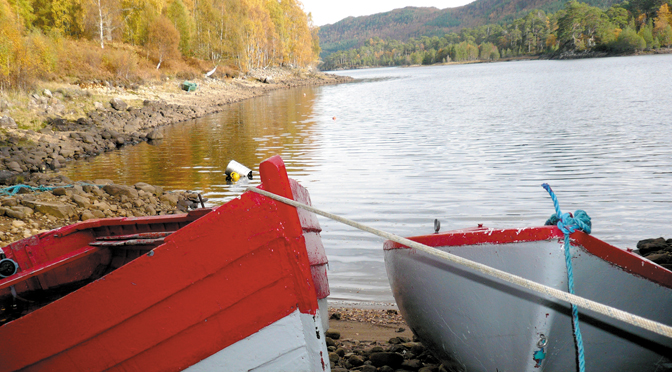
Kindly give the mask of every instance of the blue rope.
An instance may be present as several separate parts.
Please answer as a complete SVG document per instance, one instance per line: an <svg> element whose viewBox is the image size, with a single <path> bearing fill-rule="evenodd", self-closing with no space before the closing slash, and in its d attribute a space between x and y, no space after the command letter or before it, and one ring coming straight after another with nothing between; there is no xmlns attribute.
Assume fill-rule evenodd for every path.
<svg viewBox="0 0 672 372"><path fill-rule="evenodd" d="M23 184L19 184L11 186L0 189L0 195L5 195L12 196L16 194L20 189L25 188L29 189L31 191L41 191L39 192L51 191L58 188L65 188L72 187L75 185L52 186L39 186L35 187ZM81 185L85 185L101 187L100 185L91 184L85 183L78 183Z"/></svg>
<svg viewBox="0 0 672 372"><path fill-rule="evenodd" d="M550 217L548 221L546 221L546 225L557 225L564 235L564 249L568 280L568 287L569 293L574 294L574 282L572 265L570 251L570 243L569 238L570 234L577 230L582 230L589 235L591 231L591 219L585 211L581 210L576 211L574 217L567 213L562 213L556 196L549 185L545 183L541 185L550 195L552 199L556 213ZM574 335L578 352L579 372L585 372L585 360L583 342L580 330L579 323L578 309L576 305L572 304L572 321L574 328Z"/></svg>

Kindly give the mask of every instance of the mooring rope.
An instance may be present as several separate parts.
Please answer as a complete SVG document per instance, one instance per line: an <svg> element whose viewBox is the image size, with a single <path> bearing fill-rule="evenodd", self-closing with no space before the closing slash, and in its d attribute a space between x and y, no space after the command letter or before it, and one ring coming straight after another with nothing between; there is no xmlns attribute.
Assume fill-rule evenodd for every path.
<svg viewBox="0 0 672 372"><path fill-rule="evenodd" d="M403 245L469 268L482 273L539 293L547 295L555 298L604 315L667 337L672 338L672 327L634 314L630 313L563 291L505 272L474 261L469 260L441 250L350 220L266 191L249 185L246 190L257 193L292 206L303 209L322 216L348 225Z"/></svg>
<svg viewBox="0 0 672 372"><path fill-rule="evenodd" d="M562 214L557 197L548 184L545 183L541 185L550 195L553 202L556 213L547 222L552 224L554 220L557 220L557 225L564 235L564 252L568 281L568 290L570 294L574 294L574 282L573 269L570 251L570 234L578 229L582 230L589 235L591 231L591 223L590 218L585 211L579 210L575 211L575 218L568 213ZM585 372L585 356L582 335L580 330L578 308L576 304L571 304L573 329L578 355L579 372Z"/></svg>
<svg viewBox="0 0 672 372"><path fill-rule="evenodd" d="M15 185L3 188L0 189L0 195L5 195L12 196L19 192L23 187L31 191L38 191L42 192L51 191L60 188L67 188L74 187L73 184L58 186L38 186L36 187L28 185L22 184ZM91 186L102 187L102 185L98 185L82 182L76 183L83 186Z"/></svg>

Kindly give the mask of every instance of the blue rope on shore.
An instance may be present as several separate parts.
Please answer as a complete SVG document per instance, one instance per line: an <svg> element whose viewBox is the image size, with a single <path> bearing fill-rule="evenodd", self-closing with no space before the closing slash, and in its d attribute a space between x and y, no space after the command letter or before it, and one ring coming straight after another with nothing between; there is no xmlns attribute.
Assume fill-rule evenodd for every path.
<svg viewBox="0 0 672 372"><path fill-rule="evenodd" d="M548 221L546 221L546 225L557 225L564 235L564 249L568 280L568 287L569 293L574 294L574 282L572 265L570 251L570 245L569 238L570 234L577 230L581 230L588 234L591 232L591 219L585 211L581 210L576 211L574 217L567 213L562 213L556 196L549 185L545 183L541 185L550 195L552 199L556 213L550 217ZM580 330L579 323L578 309L576 305L572 304L572 321L574 328L574 335L578 351L579 372L585 372L585 362L583 342Z"/></svg>
<svg viewBox="0 0 672 372"><path fill-rule="evenodd" d="M21 184L11 186L0 189L0 195L12 196L16 194L21 188L26 188L33 192L38 191L43 192L47 191L51 191L58 188L65 188L74 187L74 185L52 186L39 186L35 187L29 185ZM81 185L85 185L101 187L100 185L91 184L87 183L78 183Z"/></svg>

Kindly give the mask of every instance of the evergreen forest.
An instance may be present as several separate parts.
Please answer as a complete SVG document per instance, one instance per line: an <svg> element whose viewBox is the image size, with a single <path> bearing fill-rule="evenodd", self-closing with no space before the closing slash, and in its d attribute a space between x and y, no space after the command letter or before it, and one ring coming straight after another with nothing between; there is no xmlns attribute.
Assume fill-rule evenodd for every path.
<svg viewBox="0 0 672 372"><path fill-rule="evenodd" d="M321 70L345 69L381 66L396 66L475 61L494 61L499 59L532 56L543 56L551 58L562 56L590 55L595 53L610 54L629 54L662 48L669 48L672 44L672 15L670 11L672 0L635 0L613 5L606 10L575 1L566 2L564 8L550 14L536 9L523 17L512 21L467 28L441 36L425 36L413 38L404 41L374 37L367 40L361 47L338 51L322 57Z"/></svg>
<svg viewBox="0 0 672 372"><path fill-rule="evenodd" d="M315 65L320 51L316 28L298 0L0 0L0 91L11 89L25 89L36 79L63 79L69 77L76 79L115 79L131 81L159 76L163 73L181 71L193 75L220 65L234 72L269 66L284 66L303 67Z"/></svg>

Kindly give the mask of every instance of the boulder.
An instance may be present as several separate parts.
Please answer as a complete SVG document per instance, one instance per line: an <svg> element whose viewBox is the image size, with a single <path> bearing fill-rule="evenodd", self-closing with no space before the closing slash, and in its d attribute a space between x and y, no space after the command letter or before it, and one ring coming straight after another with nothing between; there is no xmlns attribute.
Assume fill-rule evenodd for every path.
<svg viewBox="0 0 672 372"><path fill-rule="evenodd" d="M93 212L86 210L87 211L83 211L80 217L81 222L82 221L85 221L90 219L94 219L97 218L93 213Z"/></svg>
<svg viewBox="0 0 672 372"><path fill-rule="evenodd" d="M6 164L8 169L11 171L20 173L21 172L23 171L21 167L18 162L14 161L10 161L10 162Z"/></svg>
<svg viewBox="0 0 672 372"><path fill-rule="evenodd" d="M27 225L24 221L16 220L17 221L12 221L12 227L19 228L23 227Z"/></svg>
<svg viewBox="0 0 672 372"><path fill-rule="evenodd" d="M637 247L642 255L653 252L663 250L672 250L672 246L668 244L666 240L662 237L658 238L652 239L646 239L642 240L637 243Z"/></svg>
<svg viewBox="0 0 672 372"><path fill-rule="evenodd" d="M0 117L0 127L16 129L18 126L14 119L10 117L5 115L5 116Z"/></svg>
<svg viewBox="0 0 672 372"><path fill-rule="evenodd" d="M75 202L79 207L86 208L86 209L90 208L91 204L89 199L83 196L79 195L73 195L72 198L73 202Z"/></svg>
<svg viewBox="0 0 672 372"><path fill-rule="evenodd" d="M96 201L98 202L94 202L93 207L97 209L98 210L103 211L110 210L111 208L111 207L108 203L100 201L101 202Z"/></svg>
<svg viewBox="0 0 672 372"><path fill-rule="evenodd" d="M122 185L112 184L108 184L103 186L103 190L107 193L112 196L116 196L121 197L125 196L130 199L137 198L138 194L136 189L128 186Z"/></svg>
<svg viewBox="0 0 672 372"><path fill-rule="evenodd" d="M336 340L340 339L341 335L340 332L335 330L330 329L325 332L325 336L328 337L333 338L331 339Z"/></svg>
<svg viewBox="0 0 672 372"><path fill-rule="evenodd" d="M164 138L162 133L159 130L155 129L148 133L147 135L147 139L152 140L157 140L162 139Z"/></svg>
<svg viewBox="0 0 672 372"><path fill-rule="evenodd" d="M23 219L27 217L27 215L22 211L20 211L12 209L5 209L5 215L12 218L19 219Z"/></svg>
<svg viewBox="0 0 672 372"><path fill-rule="evenodd" d="M155 194L156 190L157 189L153 186L146 183L140 182L139 182L134 185L134 186L137 190L141 190L147 193L151 194Z"/></svg>
<svg viewBox="0 0 672 372"><path fill-rule="evenodd" d="M389 366L393 368L399 368L404 360L403 356L401 354L389 352L378 352L376 353L372 353L369 357L369 359L373 365L377 367L381 367L385 365Z"/></svg>
<svg viewBox="0 0 672 372"><path fill-rule="evenodd" d="M364 364L364 360L362 356L358 355L351 355L347 360L347 365L348 363L351 367L349 368L361 366Z"/></svg>
<svg viewBox="0 0 672 372"><path fill-rule="evenodd" d="M52 190L52 194L56 196L63 196L67 194L67 193L66 189L62 187L59 187Z"/></svg>
<svg viewBox="0 0 672 372"><path fill-rule="evenodd" d="M174 194L164 194L159 198L163 203L168 204L173 207L176 207L179 200L178 196Z"/></svg>
<svg viewBox="0 0 672 372"><path fill-rule="evenodd" d="M75 214L75 210L72 206L64 204L49 202L27 202L33 205L27 205L35 210L47 215L51 215L60 218L67 218Z"/></svg>

